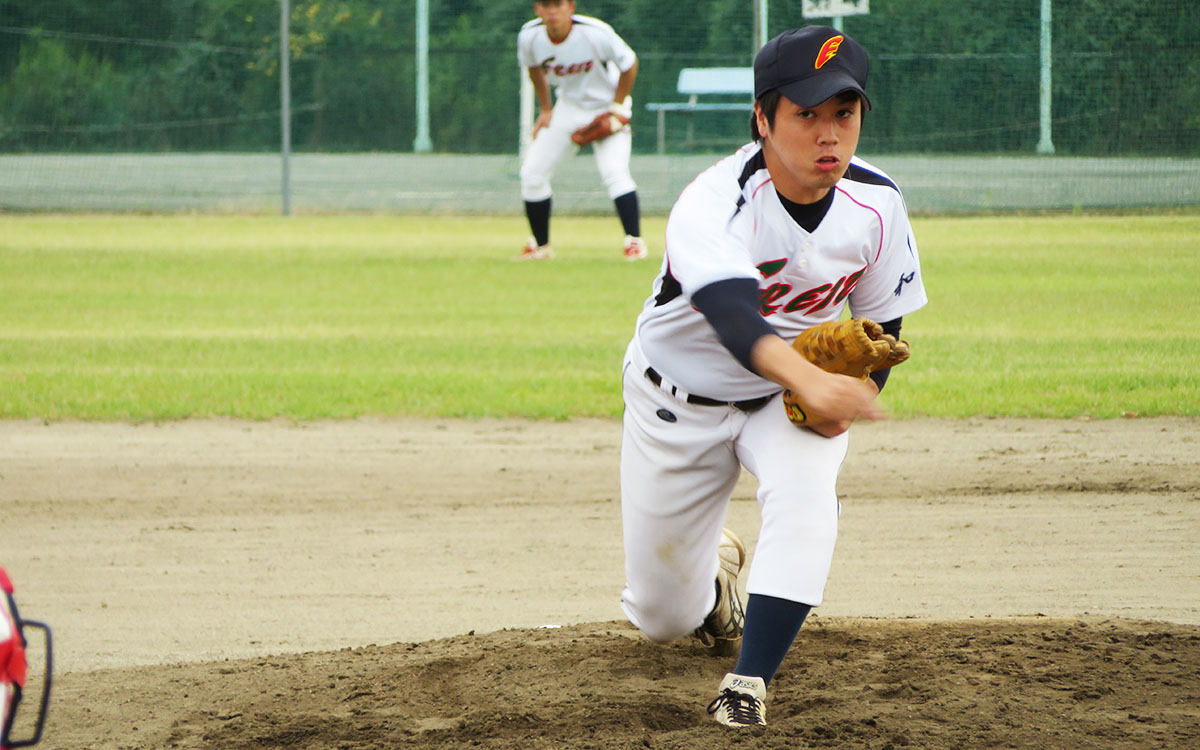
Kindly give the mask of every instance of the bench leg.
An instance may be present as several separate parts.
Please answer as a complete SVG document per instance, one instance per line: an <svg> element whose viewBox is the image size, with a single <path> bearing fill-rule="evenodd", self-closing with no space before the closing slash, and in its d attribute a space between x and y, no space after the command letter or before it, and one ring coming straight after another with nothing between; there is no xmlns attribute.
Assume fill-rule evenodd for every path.
<svg viewBox="0 0 1200 750"><path fill-rule="evenodd" d="M665 152L665 136L664 132L665 126L665 111L661 109L657 111L657 153L662 156Z"/></svg>

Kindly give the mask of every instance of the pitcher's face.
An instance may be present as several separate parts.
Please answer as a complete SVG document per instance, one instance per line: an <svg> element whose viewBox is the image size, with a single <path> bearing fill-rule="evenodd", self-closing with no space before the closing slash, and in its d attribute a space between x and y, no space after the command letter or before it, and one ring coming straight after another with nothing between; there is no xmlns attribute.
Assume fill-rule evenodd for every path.
<svg viewBox="0 0 1200 750"><path fill-rule="evenodd" d="M833 97L814 107L801 107L781 96L772 127L768 128L766 116L756 108L759 130L763 135L763 150L776 190L785 197L797 203L813 203L823 198L845 173L858 144L862 123L861 101L856 94L848 93Z"/></svg>

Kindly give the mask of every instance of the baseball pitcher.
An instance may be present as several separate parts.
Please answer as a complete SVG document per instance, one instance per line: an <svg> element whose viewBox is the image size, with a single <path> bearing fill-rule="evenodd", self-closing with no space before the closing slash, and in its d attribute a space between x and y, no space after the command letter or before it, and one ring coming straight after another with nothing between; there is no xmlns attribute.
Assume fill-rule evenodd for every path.
<svg viewBox="0 0 1200 750"><path fill-rule="evenodd" d="M766 724L766 690L811 608L821 604L837 537L839 504L835 488L853 420L884 416L874 401L892 369L910 357L909 346L899 338L902 317L926 305L916 245L899 188L885 173L854 155L867 108L868 54L856 41L830 27L808 26L786 31L765 44L754 60L755 100L750 143L699 175L682 193L668 217L665 257L636 325L624 362L621 483L626 582L621 605L631 622L654 641L669 641L694 632L711 653L738 658L708 709L721 724L735 728ZM747 551L735 532L723 527L728 503L743 466L758 479L762 522L743 604L737 589Z"/></svg>

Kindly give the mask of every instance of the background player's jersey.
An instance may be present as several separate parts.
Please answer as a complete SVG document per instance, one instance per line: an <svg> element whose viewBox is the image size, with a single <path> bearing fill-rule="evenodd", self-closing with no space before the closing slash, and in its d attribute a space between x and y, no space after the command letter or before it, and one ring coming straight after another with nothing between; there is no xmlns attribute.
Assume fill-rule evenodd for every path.
<svg viewBox="0 0 1200 750"><path fill-rule="evenodd" d="M883 172L856 157L836 187L829 209L813 233L806 232L788 213L777 196L759 144L749 144L702 173L683 192L669 216L662 270L637 322L635 339L648 361L666 379L689 392L723 400L741 400L775 393L780 386L745 369L725 348L704 316L690 304L690 295L711 283L732 278L754 278L760 287L760 313L787 342L814 325L839 318L848 303L852 314L884 322L912 312L927 304L917 250L900 190Z"/></svg>
<svg viewBox="0 0 1200 750"><path fill-rule="evenodd" d="M601 109L611 104L619 75L634 64L637 56L624 40L605 22L587 16L573 15L571 29L566 39L556 44L550 40L544 23L538 18L525 23L518 35L518 61L524 67L540 67L545 71L548 83L555 88L558 100L566 100L586 109Z"/></svg>

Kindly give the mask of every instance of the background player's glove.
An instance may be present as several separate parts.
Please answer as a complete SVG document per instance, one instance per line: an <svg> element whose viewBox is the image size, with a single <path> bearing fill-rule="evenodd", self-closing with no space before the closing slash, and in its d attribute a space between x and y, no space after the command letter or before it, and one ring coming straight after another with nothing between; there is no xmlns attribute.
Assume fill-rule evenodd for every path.
<svg viewBox="0 0 1200 750"><path fill-rule="evenodd" d="M801 333L793 342L792 347L808 360L828 372L864 379L872 372L889 368L907 360L910 356L909 343L884 333L880 325L867 318L855 318L843 321L829 321ZM789 419L796 425L810 425L809 410L801 395L786 389L783 394L783 403Z"/></svg>
<svg viewBox="0 0 1200 750"><path fill-rule="evenodd" d="M607 111L598 115L589 123L573 132L571 137L573 142L580 146L605 138L621 130L627 126L631 118L631 112L628 108L613 102Z"/></svg>

